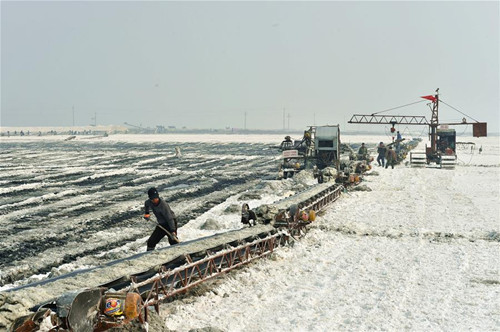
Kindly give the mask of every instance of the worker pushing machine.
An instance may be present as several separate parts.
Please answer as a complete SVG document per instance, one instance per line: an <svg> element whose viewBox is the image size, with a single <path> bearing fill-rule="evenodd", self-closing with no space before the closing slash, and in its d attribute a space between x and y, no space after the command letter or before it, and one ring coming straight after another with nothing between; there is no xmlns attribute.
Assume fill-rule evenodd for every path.
<svg viewBox="0 0 500 332"><path fill-rule="evenodd" d="M154 213L158 223L155 229L147 241L147 251L154 250L156 246L163 237L167 236L170 245L181 243L177 237L177 220L175 215L166 201L160 198L156 188L153 187L148 190L148 195L149 199L145 201L144 219L148 221L150 220L150 210Z"/></svg>

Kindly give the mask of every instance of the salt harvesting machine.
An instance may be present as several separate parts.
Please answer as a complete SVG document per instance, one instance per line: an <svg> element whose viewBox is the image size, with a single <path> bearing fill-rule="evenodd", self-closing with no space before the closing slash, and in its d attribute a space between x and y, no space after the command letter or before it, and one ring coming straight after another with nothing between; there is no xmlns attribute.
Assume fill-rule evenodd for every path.
<svg viewBox="0 0 500 332"><path fill-rule="evenodd" d="M395 125L423 125L429 127L430 146L427 145L424 152L410 152L410 166L436 166L442 168L454 168L457 159L456 154L456 131L448 126L464 125L468 125L472 124L473 134L474 137L483 137L487 136L487 123L478 121L447 104L439 97L439 87L433 95L422 96L422 98L431 102L428 105L431 110L431 119L429 122L425 116L383 115L378 115L381 113L418 103L419 102L411 103L368 115L358 114L354 114L348 123L357 124L387 124L391 125L391 133L395 133ZM439 106L441 102L464 115L461 122L449 123L439 123ZM475 122L469 122L468 118ZM393 142L397 144L401 142Z"/></svg>
<svg viewBox="0 0 500 332"><path fill-rule="evenodd" d="M334 179L337 183L356 182L359 175L370 168L370 159L357 156L349 145L340 143L340 130L339 125L327 125L325 126L310 126L304 133L303 138L294 141L290 136L286 136L284 140L279 147L282 154L278 177L280 179L292 178L296 173L306 169L313 171L314 176L320 183Z"/></svg>
<svg viewBox="0 0 500 332"><path fill-rule="evenodd" d="M284 162L293 164L290 171L282 164L281 172L295 172L305 169L313 169L319 182L292 196L256 208L257 225L185 242L153 251L145 252L87 269L75 271L61 276L10 289L0 294L0 312L6 325L1 327L17 332L38 331L103 331L135 324L145 326L152 309L159 313L159 305L187 292L191 288L257 259L270 255L275 250L290 243L306 234L308 225L315 219L316 214L337 200L343 192L361 181L369 161L352 158L340 159L342 151L338 126L309 127L302 141L282 150Z"/></svg>
<svg viewBox="0 0 500 332"><path fill-rule="evenodd" d="M304 133L302 140L292 140L288 135L279 147L282 152L282 162L280 166L279 178L285 178L293 177L294 174L304 169L313 169L317 172L331 166L337 173L340 168L340 130L338 125L332 126L311 126Z"/></svg>

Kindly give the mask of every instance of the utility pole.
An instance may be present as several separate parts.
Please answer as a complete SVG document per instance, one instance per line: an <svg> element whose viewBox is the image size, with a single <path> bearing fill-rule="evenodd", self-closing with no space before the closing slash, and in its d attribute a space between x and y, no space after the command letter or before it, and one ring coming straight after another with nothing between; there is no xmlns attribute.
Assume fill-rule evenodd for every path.
<svg viewBox="0 0 500 332"><path fill-rule="evenodd" d="M284 132L286 128L285 127L285 108L283 108L283 130Z"/></svg>

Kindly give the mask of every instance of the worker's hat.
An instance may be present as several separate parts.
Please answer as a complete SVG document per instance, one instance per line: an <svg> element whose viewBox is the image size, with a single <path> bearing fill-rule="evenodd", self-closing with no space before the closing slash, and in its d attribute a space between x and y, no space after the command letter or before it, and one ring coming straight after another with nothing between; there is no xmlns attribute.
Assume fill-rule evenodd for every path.
<svg viewBox="0 0 500 332"><path fill-rule="evenodd" d="M153 187L148 190L148 195L150 199L159 198L159 196L158 192L156 188Z"/></svg>

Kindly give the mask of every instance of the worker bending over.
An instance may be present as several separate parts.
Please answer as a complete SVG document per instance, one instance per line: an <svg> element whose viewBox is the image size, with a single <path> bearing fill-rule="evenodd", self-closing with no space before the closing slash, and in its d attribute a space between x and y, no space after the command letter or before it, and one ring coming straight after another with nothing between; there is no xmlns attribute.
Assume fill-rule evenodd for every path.
<svg viewBox="0 0 500 332"><path fill-rule="evenodd" d="M148 190L148 195L149 199L145 201L145 208L144 217L148 222L150 219L150 211L153 212L157 220L158 224L148 240L147 241L147 251L154 250L156 246L163 237L167 236L170 245L178 244L180 242L177 237L177 220L175 215L168 204L161 198L159 196L157 189L153 187Z"/></svg>

